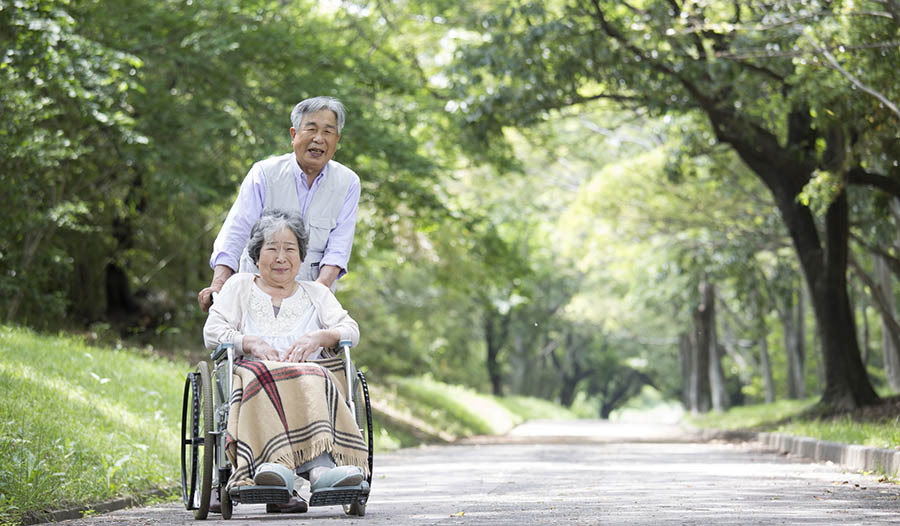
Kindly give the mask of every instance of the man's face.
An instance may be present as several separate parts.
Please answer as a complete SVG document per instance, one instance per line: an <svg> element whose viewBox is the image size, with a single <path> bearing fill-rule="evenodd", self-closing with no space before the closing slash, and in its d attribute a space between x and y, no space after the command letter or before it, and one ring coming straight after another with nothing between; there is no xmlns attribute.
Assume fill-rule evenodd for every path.
<svg viewBox="0 0 900 526"><path fill-rule="evenodd" d="M292 146L298 163L305 174L312 179L316 177L335 153L340 137L337 126L336 116L331 110L323 109L314 113L310 113L303 116L299 129L291 128Z"/></svg>

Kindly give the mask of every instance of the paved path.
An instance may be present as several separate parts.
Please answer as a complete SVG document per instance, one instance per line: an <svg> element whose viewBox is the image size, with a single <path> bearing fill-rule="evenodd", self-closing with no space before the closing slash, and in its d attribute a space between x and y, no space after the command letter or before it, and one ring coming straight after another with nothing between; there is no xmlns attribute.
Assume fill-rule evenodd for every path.
<svg viewBox="0 0 900 526"><path fill-rule="evenodd" d="M344 516L340 508L314 508L304 515L265 515L263 506L237 506L231 521L206 520L206 524L269 526L283 524L319 525L332 524L379 526L464 525L556 525L759 524L897 524L900 520L900 486L878 482L876 477L842 472L837 466L795 460L760 450L755 444L693 443L674 426L580 421L576 423L530 423L515 429L506 440L478 439L461 445L424 447L377 455L373 488L365 518ZM133 526L199 524L178 504L126 510L92 518L62 522L66 526L93 524Z"/></svg>

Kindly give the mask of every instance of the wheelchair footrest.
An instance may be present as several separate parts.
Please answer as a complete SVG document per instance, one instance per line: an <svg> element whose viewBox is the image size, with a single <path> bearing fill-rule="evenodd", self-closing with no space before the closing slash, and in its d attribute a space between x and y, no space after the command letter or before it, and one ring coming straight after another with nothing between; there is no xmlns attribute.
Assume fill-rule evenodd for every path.
<svg viewBox="0 0 900 526"><path fill-rule="evenodd" d="M264 486L257 485L253 486L240 486L231 489L229 493L233 501L248 504L260 504L277 503L281 504L286 503L290 500L291 494L285 486Z"/></svg>
<svg viewBox="0 0 900 526"><path fill-rule="evenodd" d="M350 486L341 486L329 488L323 488L312 493L309 502L309 507L351 504L358 499L364 504L368 498L369 492L369 485L367 481L363 481L360 485Z"/></svg>

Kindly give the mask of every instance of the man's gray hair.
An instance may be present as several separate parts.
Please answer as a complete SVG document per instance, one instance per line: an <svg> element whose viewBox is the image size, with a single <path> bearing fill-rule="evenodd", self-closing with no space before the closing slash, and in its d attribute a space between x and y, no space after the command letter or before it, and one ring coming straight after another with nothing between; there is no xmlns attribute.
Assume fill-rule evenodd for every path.
<svg viewBox="0 0 900 526"><path fill-rule="evenodd" d="M325 96L320 96L306 99L298 103L293 109L291 113L291 122L293 127L299 131L301 122L304 115L317 112L324 109L332 111L336 117L338 132L340 134L343 128L345 121L345 110L343 104L336 98Z"/></svg>
<svg viewBox="0 0 900 526"><path fill-rule="evenodd" d="M274 234L285 228L289 229L297 239L299 251L300 261L304 260L307 251L308 237L302 217L298 211L289 211L281 209L265 209L260 218L252 227L247 247L249 255L257 266L262 246L266 241L271 239Z"/></svg>

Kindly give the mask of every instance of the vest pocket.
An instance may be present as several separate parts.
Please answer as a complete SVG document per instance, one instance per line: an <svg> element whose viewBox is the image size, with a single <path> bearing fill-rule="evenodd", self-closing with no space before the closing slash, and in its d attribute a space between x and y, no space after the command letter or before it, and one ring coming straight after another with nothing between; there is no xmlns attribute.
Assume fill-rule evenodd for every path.
<svg viewBox="0 0 900 526"><path fill-rule="evenodd" d="M309 240L307 250L308 254L306 260L309 262L317 262L321 260L324 254L330 232L336 225L336 221L325 218L310 218L309 223Z"/></svg>

